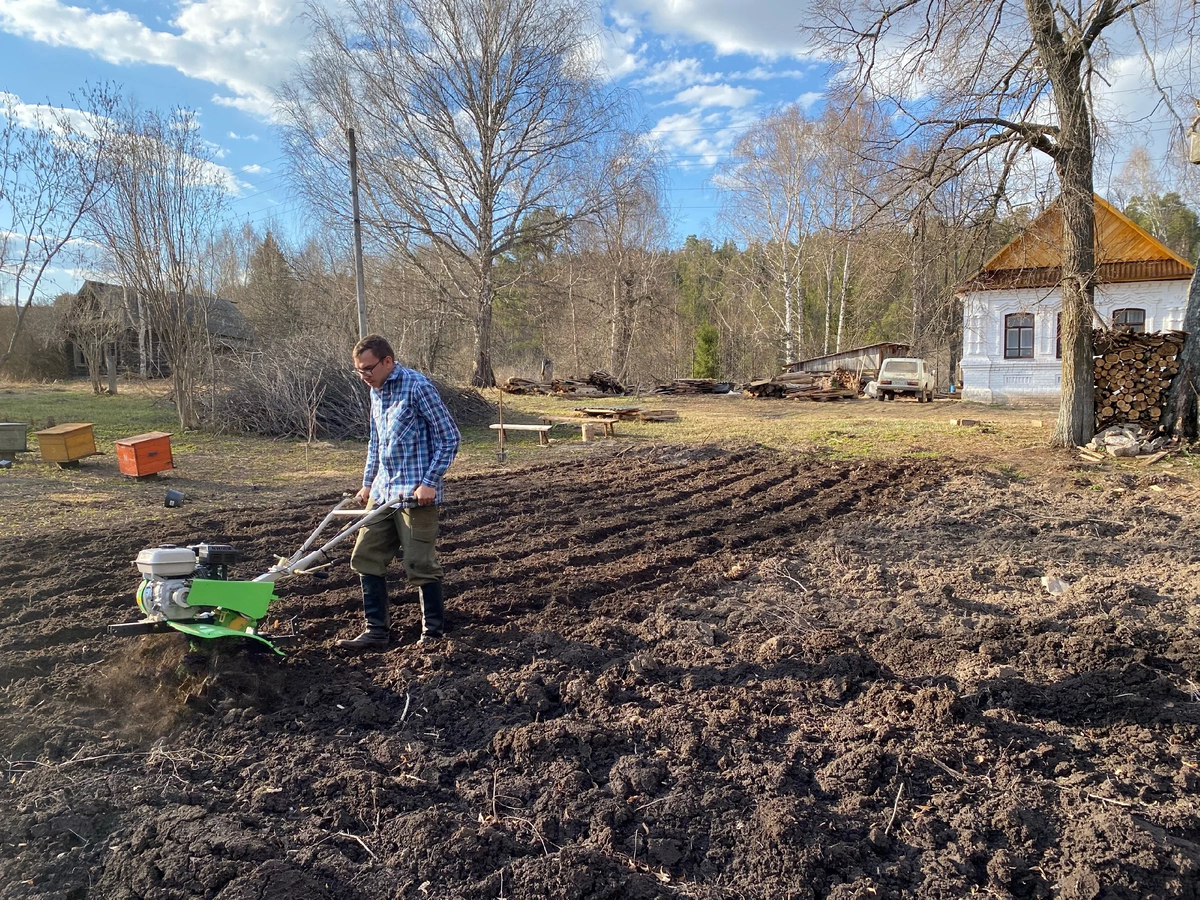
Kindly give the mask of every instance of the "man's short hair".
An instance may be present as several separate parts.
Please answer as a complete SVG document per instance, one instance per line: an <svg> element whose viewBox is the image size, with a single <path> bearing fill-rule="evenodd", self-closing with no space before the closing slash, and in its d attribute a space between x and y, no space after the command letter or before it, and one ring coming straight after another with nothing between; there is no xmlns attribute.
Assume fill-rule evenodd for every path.
<svg viewBox="0 0 1200 900"><path fill-rule="evenodd" d="M380 362L388 357L395 359L395 355L388 341L380 335L372 334L360 339L353 349L353 357L358 358L365 352L370 351Z"/></svg>

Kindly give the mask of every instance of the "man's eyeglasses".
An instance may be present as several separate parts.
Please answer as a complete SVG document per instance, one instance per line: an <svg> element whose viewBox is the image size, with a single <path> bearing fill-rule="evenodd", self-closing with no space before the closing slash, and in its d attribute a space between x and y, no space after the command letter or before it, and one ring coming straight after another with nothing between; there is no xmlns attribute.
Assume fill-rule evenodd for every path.
<svg viewBox="0 0 1200 900"><path fill-rule="evenodd" d="M360 376L370 376L374 369L384 361L379 359L377 362L369 366L361 368L354 366L354 372Z"/></svg>

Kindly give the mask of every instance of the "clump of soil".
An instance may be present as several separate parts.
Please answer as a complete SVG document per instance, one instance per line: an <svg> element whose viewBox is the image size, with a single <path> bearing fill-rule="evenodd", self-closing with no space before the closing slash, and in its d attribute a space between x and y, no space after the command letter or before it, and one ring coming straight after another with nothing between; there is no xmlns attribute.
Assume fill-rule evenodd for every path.
<svg viewBox="0 0 1200 900"><path fill-rule="evenodd" d="M103 624L133 618L134 554L166 538L149 527L10 542L0 563L0 586L21 596L0 606L0 752L8 770L0 794L0 879L5 897L203 898L695 898L1196 897L1200 856L1200 643L1194 598L1200 585L1200 554L1186 539L1200 524L1192 486L1074 474L1026 480L926 461L854 464L807 461L760 450L704 452L662 448L463 478L451 484L441 539L452 631L434 651L415 648L418 613L398 574L391 580L396 648L376 656L336 656L331 641L357 632L362 611L354 578L342 565L328 579L282 582L272 616L297 624L303 639L284 661L227 647L200 660L172 639L107 639ZM229 542L246 554L239 575L250 578L304 538L336 498L329 495L296 509L269 508L179 519L175 543ZM1054 596L1040 582L1051 574L1070 586Z"/></svg>

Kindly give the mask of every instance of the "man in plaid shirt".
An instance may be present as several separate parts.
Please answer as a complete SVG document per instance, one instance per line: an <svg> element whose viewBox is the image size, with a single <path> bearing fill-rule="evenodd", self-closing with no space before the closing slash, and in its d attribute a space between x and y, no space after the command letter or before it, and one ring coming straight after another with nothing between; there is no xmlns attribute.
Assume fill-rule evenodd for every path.
<svg viewBox="0 0 1200 900"><path fill-rule="evenodd" d="M353 351L354 368L360 378L371 387L371 427L363 485L356 497L371 507L400 499L407 502L390 516L360 530L351 557L351 568L360 575L367 628L358 638L337 641L338 647L353 651L386 649L391 639L385 572L399 551L409 583L419 588L422 619L421 645L442 638L444 626L443 573L435 548L438 531L438 505L442 502L443 476L459 449L460 432L430 379L397 363L390 344L378 334L360 339Z"/></svg>

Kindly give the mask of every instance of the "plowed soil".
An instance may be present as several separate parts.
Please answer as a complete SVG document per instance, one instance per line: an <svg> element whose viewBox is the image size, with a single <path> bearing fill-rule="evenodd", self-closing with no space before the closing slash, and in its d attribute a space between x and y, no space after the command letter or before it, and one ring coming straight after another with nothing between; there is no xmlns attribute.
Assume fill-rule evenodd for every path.
<svg viewBox="0 0 1200 900"><path fill-rule="evenodd" d="M1058 470L1034 477L925 460L856 464L796 458L765 451L655 447L453 480L441 540L452 631L435 650L417 649L414 595L393 578L395 647L384 654L343 658L331 641L358 632L362 606L349 568L280 584L275 627L300 634L285 660L227 641L191 650L181 636L105 637L105 623L134 619L135 554L158 543L231 542L245 555L235 574L248 579L297 547L338 497L318 495L286 508L187 511L164 523L129 522L118 533L72 530L8 541L0 558L0 895L6 898L289 900L393 898L1072 898L1196 898L1200 884L1200 615L1200 490L1172 475ZM1061 578L1065 590L1051 595L1041 578Z"/></svg>

